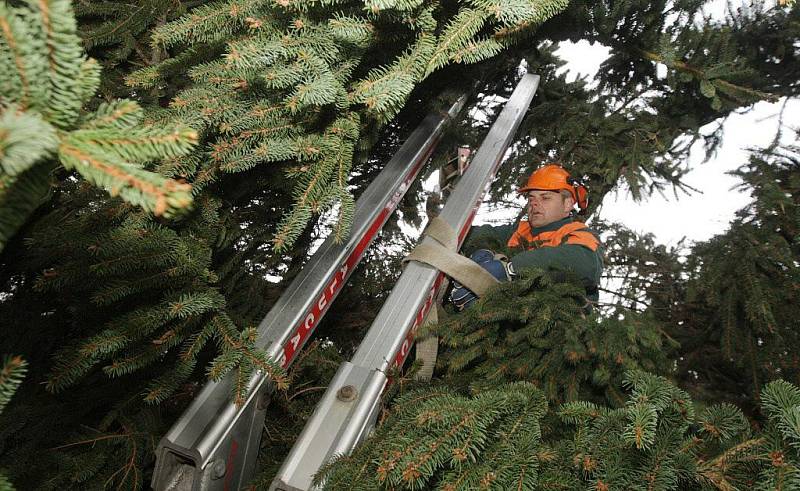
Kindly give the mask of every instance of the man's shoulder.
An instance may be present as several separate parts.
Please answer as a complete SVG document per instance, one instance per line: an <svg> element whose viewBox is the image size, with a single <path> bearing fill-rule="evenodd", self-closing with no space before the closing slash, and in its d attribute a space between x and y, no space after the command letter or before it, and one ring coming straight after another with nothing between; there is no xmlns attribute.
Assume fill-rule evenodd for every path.
<svg viewBox="0 0 800 491"><path fill-rule="evenodd" d="M599 232L595 229L589 225L579 219L573 218L572 220L567 222L560 227L561 230L567 230L565 229L580 231L586 231L591 233L599 237Z"/></svg>
<svg viewBox="0 0 800 491"><path fill-rule="evenodd" d="M562 244L567 244L580 245L588 248L596 252L602 245L599 234L596 230L590 227L583 222L576 219L561 228L563 235Z"/></svg>

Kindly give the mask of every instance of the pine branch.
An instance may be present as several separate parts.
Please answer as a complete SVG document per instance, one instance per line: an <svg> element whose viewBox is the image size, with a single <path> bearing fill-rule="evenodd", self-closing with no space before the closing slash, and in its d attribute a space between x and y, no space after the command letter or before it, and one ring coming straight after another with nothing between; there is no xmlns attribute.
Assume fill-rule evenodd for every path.
<svg viewBox="0 0 800 491"><path fill-rule="evenodd" d="M39 27L45 40L47 69L51 90L48 97L48 106L44 111L49 121L63 129L72 125L83 102L82 98L75 97L74 91L80 80L80 67L85 61L80 41L76 33L76 23L68 0L44 0L37 2L28 0L27 5L38 15ZM92 93L97 89L95 85Z"/></svg>
<svg viewBox="0 0 800 491"><path fill-rule="evenodd" d="M31 213L42 205L48 195L51 182L51 174L56 166L47 162L34 166L21 174L14 177L7 175L0 175L0 251L9 242Z"/></svg>
<svg viewBox="0 0 800 491"><path fill-rule="evenodd" d="M425 76L442 67L449 61L451 56L468 42L472 37L476 35L487 19L489 15L486 11L479 9L461 9L454 19L447 26L437 40L437 46L432 54L424 72Z"/></svg>
<svg viewBox="0 0 800 491"><path fill-rule="evenodd" d="M63 141L59 148L59 156L66 167L75 169L90 182L106 189L113 195L119 195L128 201L140 206L156 215L173 216L176 212L185 208L191 203L191 186L162 178L125 163L111 155L105 155L100 151L90 152L81 148L83 142L79 139Z"/></svg>
<svg viewBox="0 0 800 491"><path fill-rule="evenodd" d="M6 356L3 361L2 369L0 369L0 414L8 404L11 398L23 380L27 369L27 362L18 356Z"/></svg>
<svg viewBox="0 0 800 491"><path fill-rule="evenodd" d="M129 100L120 100L109 103L102 103L95 112L90 120L81 125L81 129L89 130L94 129L110 129L125 130L135 128L142 120L144 116L144 112L140 106L134 102Z"/></svg>
<svg viewBox="0 0 800 491"><path fill-rule="evenodd" d="M18 8L0 7L0 28L5 42L0 47L0 88L0 156L1 181L0 198L5 206L0 214L2 226L0 249L38 205L50 183L45 176L52 169L48 161L55 154L66 168L75 169L90 181L159 215L171 215L191 204L190 187L134 167L142 161L185 155L196 142L197 134L189 130L165 131L138 127L143 111L132 101L122 101L101 105L96 112L81 118L81 107L93 97L100 83L100 67L95 61L86 59L76 33L76 24L68 0L29 0ZM85 120L83 129L74 128L81 119Z"/></svg>
<svg viewBox="0 0 800 491"><path fill-rule="evenodd" d="M31 79L36 80L42 68L40 64L31 63L29 55L34 45L31 41L31 35L28 30L27 23L4 3L0 8L0 30L3 35L4 42L0 44L0 58L5 62L10 58L13 62L13 67L4 62L1 78L4 87L8 87L9 95L3 94L11 102L18 102L22 110L26 110L31 103ZM32 104L40 104L38 96Z"/></svg>
<svg viewBox="0 0 800 491"><path fill-rule="evenodd" d="M715 109L719 110L721 106L716 93L716 88L720 89L724 94L735 99L740 102L752 102L760 100L768 100L774 102L778 100L774 95L734 84L716 76L713 69L706 70L675 59L668 59L656 53L645 50L639 50L642 56L648 60L666 65L667 67L690 75L700 82L700 92L706 97L712 100L712 106L716 105Z"/></svg>
<svg viewBox="0 0 800 491"><path fill-rule="evenodd" d="M181 43L193 44L198 43L210 43L222 40L240 28L246 26L246 18L251 17L257 17L259 12L260 0L229 0L201 6L193 10L191 14L156 28L153 32L151 40L154 47L158 46L171 47Z"/></svg>

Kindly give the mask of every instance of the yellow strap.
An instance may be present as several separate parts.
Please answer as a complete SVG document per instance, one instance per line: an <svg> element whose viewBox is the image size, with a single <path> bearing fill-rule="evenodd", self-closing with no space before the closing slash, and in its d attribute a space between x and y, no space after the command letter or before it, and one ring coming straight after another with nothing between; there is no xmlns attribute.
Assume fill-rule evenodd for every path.
<svg viewBox="0 0 800 491"><path fill-rule="evenodd" d="M422 365L415 375L416 380L427 382L431 380L436 363L438 352L438 337L434 336L430 336L422 338L416 340L416 361L422 362ZM424 326L438 323L438 310L439 306L436 305L431 308L422 324Z"/></svg>
<svg viewBox="0 0 800 491"><path fill-rule="evenodd" d="M432 238L448 249L456 252L457 246L457 238L456 233L449 224L438 216L435 216L427 226L424 232L424 235Z"/></svg>
<svg viewBox="0 0 800 491"><path fill-rule="evenodd" d="M455 232L444 220L437 217L432 220L425 233L422 241L402 262L417 261L434 267L460 283L480 297L499 282L498 280L482 267L473 261L457 253L457 240ZM424 240L428 238L433 240Z"/></svg>

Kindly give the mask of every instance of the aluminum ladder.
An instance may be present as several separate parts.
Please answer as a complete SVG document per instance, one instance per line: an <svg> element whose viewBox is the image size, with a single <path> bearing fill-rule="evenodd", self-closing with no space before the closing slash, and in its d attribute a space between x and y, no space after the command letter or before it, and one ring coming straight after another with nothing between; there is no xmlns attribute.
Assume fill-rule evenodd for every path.
<svg viewBox="0 0 800 491"><path fill-rule="evenodd" d="M306 491L314 488L313 479L315 473L333 456L348 454L374 427L382 393L388 382L387 371L402 366L408 354L416 333L444 281L445 275L430 265L412 261L408 263L351 361L341 365L271 485L271 491ZM457 233L458 248L460 248L486 192L538 87L539 75L527 74L520 81L447 201L439 216ZM424 236L422 243L433 240Z"/></svg>

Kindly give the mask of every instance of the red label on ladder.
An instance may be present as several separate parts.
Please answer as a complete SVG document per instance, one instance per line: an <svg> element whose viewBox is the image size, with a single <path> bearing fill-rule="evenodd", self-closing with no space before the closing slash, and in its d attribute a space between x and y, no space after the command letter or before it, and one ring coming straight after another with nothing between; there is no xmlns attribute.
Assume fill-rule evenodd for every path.
<svg viewBox="0 0 800 491"><path fill-rule="evenodd" d="M283 352L279 361L282 368L287 368L292 362L296 356L300 347L304 345L331 304L333 300L338 294L357 265L369 245L401 201L411 183L416 177L421 167L425 163L435 147L435 144L426 153L409 171L403 182L380 213L372 222L353 250L347 257L338 271L331 280L303 319L293 330L289 340L283 345Z"/></svg>

